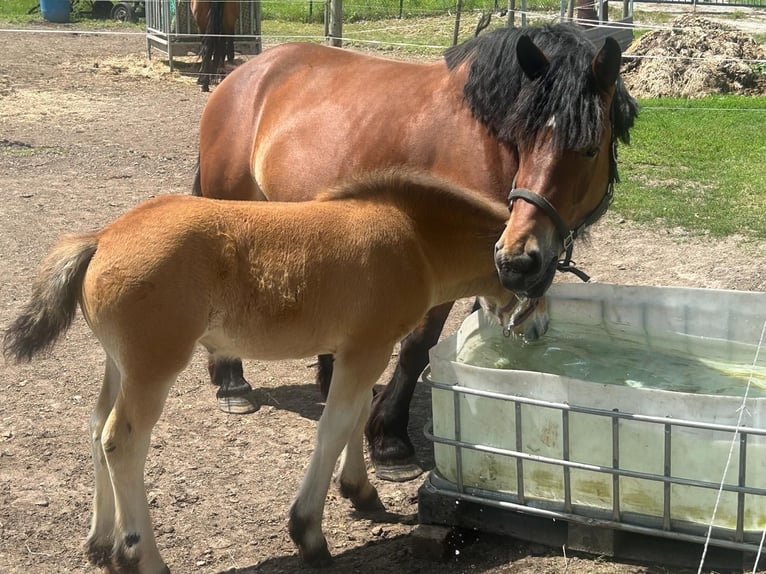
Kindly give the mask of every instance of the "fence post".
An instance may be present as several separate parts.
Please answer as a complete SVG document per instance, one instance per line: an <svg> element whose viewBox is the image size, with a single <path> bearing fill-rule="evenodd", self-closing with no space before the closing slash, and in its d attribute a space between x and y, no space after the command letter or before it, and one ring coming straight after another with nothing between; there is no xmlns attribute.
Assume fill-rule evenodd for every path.
<svg viewBox="0 0 766 574"><path fill-rule="evenodd" d="M331 45L338 47L342 46L342 0L329 0L329 31L328 38Z"/></svg>
<svg viewBox="0 0 766 574"><path fill-rule="evenodd" d="M515 0L508 0L508 20L507 22L509 27L515 27Z"/></svg>
<svg viewBox="0 0 766 574"><path fill-rule="evenodd" d="M460 24L461 15L463 0L457 0L455 22L453 34L453 41L452 46L457 45L458 41Z"/></svg>

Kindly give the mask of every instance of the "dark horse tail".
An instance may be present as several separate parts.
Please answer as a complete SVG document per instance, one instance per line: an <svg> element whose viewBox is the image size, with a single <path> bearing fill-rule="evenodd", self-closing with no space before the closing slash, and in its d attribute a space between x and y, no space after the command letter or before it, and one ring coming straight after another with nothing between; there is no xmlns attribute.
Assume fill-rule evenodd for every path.
<svg viewBox="0 0 766 574"><path fill-rule="evenodd" d="M60 336L69 328L73 320L82 291L82 285L86 270L97 248L98 240L96 232L63 238L51 251L42 264L37 278L33 284L31 298L5 333L3 343L3 352L6 357L19 361L24 360L29 361L37 354L52 347Z"/></svg>
<svg viewBox="0 0 766 574"><path fill-rule="evenodd" d="M226 42L227 38L223 36L223 26L224 2L217 0L209 3L208 24L202 38L200 54L202 61L199 74L198 82L202 87L202 91L209 91L209 86L214 80L223 64L226 54Z"/></svg>

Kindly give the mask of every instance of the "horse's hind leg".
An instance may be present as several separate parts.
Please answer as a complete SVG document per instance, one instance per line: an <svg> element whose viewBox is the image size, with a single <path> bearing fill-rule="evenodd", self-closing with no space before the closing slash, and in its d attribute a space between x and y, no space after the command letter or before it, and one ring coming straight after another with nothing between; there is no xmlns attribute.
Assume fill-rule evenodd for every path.
<svg viewBox="0 0 766 574"><path fill-rule="evenodd" d="M104 379L96 406L91 416L89 427L93 461L95 470L95 488L91 526L85 545L89 559L95 566L106 567L111 563L115 517L114 492L101 440L103 428L116 400L120 384L120 374L113 360L107 357Z"/></svg>
<svg viewBox="0 0 766 574"><path fill-rule="evenodd" d="M362 437L352 437L352 432L361 430L360 422L373 385L388 363L392 347L379 348L352 354L342 353L336 356L332 383L326 405L318 424L316 445L298 494L290 510L289 527L290 536L296 544L303 560L314 567L328 564L332 560L321 527L321 522L325 501L335 464L343 448L350 443L356 447L361 444ZM370 484L368 497L378 496Z"/></svg>
<svg viewBox="0 0 766 574"><path fill-rule="evenodd" d="M119 572L135 572L143 574L156 574L168 572L156 546L145 492L144 477L145 460L149 449L151 432L163 409L168 391L178 373L167 374L163 376L140 374L129 369L124 369L120 393L102 431L101 439L113 487L116 519L113 536L112 566Z"/></svg>

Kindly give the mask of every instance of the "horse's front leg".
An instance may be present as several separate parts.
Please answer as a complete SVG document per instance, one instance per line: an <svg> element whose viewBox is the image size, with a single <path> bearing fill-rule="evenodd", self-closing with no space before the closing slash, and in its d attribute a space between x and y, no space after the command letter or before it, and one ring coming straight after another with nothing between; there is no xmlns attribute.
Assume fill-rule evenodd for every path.
<svg viewBox="0 0 766 574"><path fill-rule="evenodd" d="M332 382L326 405L318 424L316 445L300 488L290 510L289 527L290 536L297 546L301 557L308 565L323 566L332 562L321 526L322 516L327 493L337 459L344 447L350 443L356 448L362 444L362 437L351 437L354 431L360 434L362 417L369 400L372 387L387 365L393 346L358 352L341 352L335 358ZM365 476L364 482L360 480L358 465L353 474L353 488L368 500L377 499L377 493ZM346 476L351 482L352 478L347 472Z"/></svg>
<svg viewBox="0 0 766 574"><path fill-rule="evenodd" d="M380 479L399 482L411 480L422 474L423 470L418 464L413 446L408 434L409 412L410 404L417 382L429 359L428 352L437 342L454 302L451 302L432 308L418 327L401 342L399 360L390 382L373 400L372 412L366 427L366 434L370 447L370 455L376 470L376 476Z"/></svg>
<svg viewBox="0 0 766 574"><path fill-rule="evenodd" d="M110 572L145 574L159 574L170 572L161 558L155 542L145 490L144 469L150 443L151 432L161 413L169 390L177 373L167 377L137 376L129 370L122 372L121 391L105 424L101 436L102 446L108 466L114 493L115 519Z"/></svg>
<svg viewBox="0 0 766 574"><path fill-rule="evenodd" d="M256 399L253 389L244 377L242 360L235 358L215 357L212 353L208 357L208 368L212 384L217 387L216 398L220 409L229 414L249 414L258 410L260 406Z"/></svg>

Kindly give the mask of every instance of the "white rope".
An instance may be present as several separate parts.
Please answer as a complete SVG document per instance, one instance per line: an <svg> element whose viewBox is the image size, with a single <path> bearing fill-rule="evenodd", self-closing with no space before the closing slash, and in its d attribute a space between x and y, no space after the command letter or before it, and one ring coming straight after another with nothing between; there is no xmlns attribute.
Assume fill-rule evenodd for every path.
<svg viewBox="0 0 766 574"><path fill-rule="evenodd" d="M766 320L763 326L758 345L753 362L741 405L738 410L738 417L728 456L719 488L717 494L712 516L708 528L704 546L698 570L698 574L702 573L707 552L712 534L712 530L715 520L727 474L733 454L734 449L740 434L739 429L742 425L742 421L746 406L748 395L754 375L755 369L758 363L760 352L766 333ZM760 555L760 548L759 553L756 557L755 562L757 567Z"/></svg>
<svg viewBox="0 0 766 574"><path fill-rule="evenodd" d="M766 528L764 528L759 545L757 554L756 555L753 567L752 574L756 574L760 556L761 556L764 543L764 539L766 538Z"/></svg>

